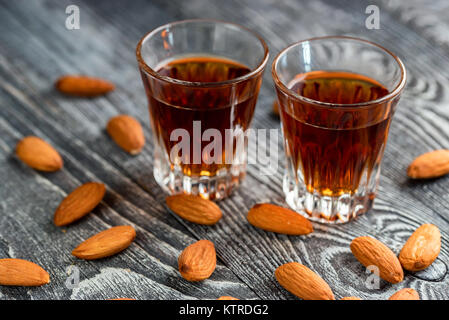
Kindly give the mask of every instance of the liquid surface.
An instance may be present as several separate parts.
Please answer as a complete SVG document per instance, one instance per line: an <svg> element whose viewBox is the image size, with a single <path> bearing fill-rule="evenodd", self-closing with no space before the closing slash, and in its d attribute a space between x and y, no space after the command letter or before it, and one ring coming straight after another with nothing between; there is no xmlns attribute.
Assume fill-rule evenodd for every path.
<svg viewBox="0 0 449 320"><path fill-rule="evenodd" d="M313 71L309 73L297 75L290 85L290 89L307 98L322 102L341 104L353 104L362 103L378 99L390 93L386 88L376 81L365 76L357 74L344 72Z"/></svg>
<svg viewBox="0 0 449 320"><path fill-rule="evenodd" d="M170 62L157 70L159 74L180 80L194 82L220 82L234 79L242 76L250 72L250 69L243 65L227 59L212 57L190 57L188 58L178 59Z"/></svg>

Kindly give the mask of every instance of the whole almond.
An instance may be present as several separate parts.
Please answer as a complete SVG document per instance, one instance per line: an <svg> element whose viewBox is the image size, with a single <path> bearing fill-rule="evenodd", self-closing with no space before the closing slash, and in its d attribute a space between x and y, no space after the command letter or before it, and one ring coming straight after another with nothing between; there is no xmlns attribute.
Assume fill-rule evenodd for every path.
<svg viewBox="0 0 449 320"><path fill-rule="evenodd" d="M65 94L73 96L86 97L93 97L105 94L115 89L115 85L107 81L99 78L93 77L74 75L67 75L58 79L55 85L56 89Z"/></svg>
<svg viewBox="0 0 449 320"><path fill-rule="evenodd" d="M431 265L439 255L441 244L441 235L439 230L434 224L424 224L417 229L409 238L403 247L399 255L399 260L404 269L411 271L419 271L424 269Z"/></svg>
<svg viewBox="0 0 449 320"><path fill-rule="evenodd" d="M106 189L104 183L92 182L88 182L75 189L65 198L64 198L55 212L54 217L54 224L57 226L65 226L81 218L93 210L101 201L105 193Z"/></svg>
<svg viewBox="0 0 449 320"><path fill-rule="evenodd" d="M391 283L397 283L403 280L404 275L403 270L399 261L395 254L385 245L381 242L369 236L355 238L350 245L350 249L359 262L366 267L375 266L379 269L379 276L383 279Z"/></svg>
<svg viewBox="0 0 449 320"><path fill-rule="evenodd" d="M217 299L218 300L240 300L231 296L222 296Z"/></svg>
<svg viewBox="0 0 449 320"><path fill-rule="evenodd" d="M398 291L389 298L389 300L420 300L419 294L414 289L410 288L405 288Z"/></svg>
<svg viewBox="0 0 449 320"><path fill-rule="evenodd" d="M143 131L141 125L137 120L130 116L126 115L119 115L110 119L107 124L107 132L116 143L120 147L127 152L133 155L140 153L145 143L145 139Z"/></svg>
<svg viewBox="0 0 449 320"><path fill-rule="evenodd" d="M247 216L247 220L254 226L264 230L283 234L294 235L304 235L313 232L313 227L311 222L296 212L289 209L271 204L257 204L252 208L250 209Z"/></svg>
<svg viewBox="0 0 449 320"><path fill-rule="evenodd" d="M206 225L212 225L217 223L222 217L222 213L220 209L217 204L212 201L208 200L196 195L179 194L166 197L166 203L169 208L176 214L182 218L186 220L197 224Z"/></svg>
<svg viewBox="0 0 449 320"><path fill-rule="evenodd" d="M0 259L0 285L11 286L40 286L46 284L50 282L50 278L48 273L42 268L36 264L26 260L18 259Z"/></svg>
<svg viewBox="0 0 449 320"><path fill-rule="evenodd" d="M334 295L328 284L317 274L302 264L295 262L287 263L277 268L275 272L275 276L280 285L288 291L298 297L305 300L335 300Z"/></svg>
<svg viewBox="0 0 449 320"><path fill-rule="evenodd" d="M216 253L214 245L210 240L200 240L185 248L178 258L178 263L179 271L184 279L191 281L201 281L209 278L214 271L216 266Z"/></svg>
<svg viewBox="0 0 449 320"><path fill-rule="evenodd" d="M42 139L35 136L28 136L19 141L16 147L16 153L17 157L29 166L37 170L51 172L59 170L63 167L63 161L60 155L52 146Z"/></svg>
<svg viewBox="0 0 449 320"><path fill-rule="evenodd" d="M133 241L136 235L134 228L130 226L116 226L101 232L91 237L83 242L71 252L73 255L81 259L89 260L93 260L108 257L118 253L127 248Z"/></svg>
<svg viewBox="0 0 449 320"><path fill-rule="evenodd" d="M430 152L421 155L414 160L409 166L407 170L407 173L410 178L417 179L421 179L436 178L445 175L449 173L449 150L438 150Z"/></svg>
<svg viewBox="0 0 449 320"><path fill-rule="evenodd" d="M349 297L344 297L341 299L339 300L363 300L360 298L352 296L347 296Z"/></svg>

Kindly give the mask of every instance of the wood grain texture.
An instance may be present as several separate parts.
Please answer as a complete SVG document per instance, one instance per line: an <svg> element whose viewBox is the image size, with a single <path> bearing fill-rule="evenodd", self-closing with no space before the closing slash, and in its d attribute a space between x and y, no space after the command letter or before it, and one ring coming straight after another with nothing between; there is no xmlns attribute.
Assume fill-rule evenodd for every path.
<svg viewBox="0 0 449 320"><path fill-rule="evenodd" d="M418 154L435 149L449 148L449 42L447 38L447 1L380 1L381 30L365 29L365 8L374 1L327 0L313 1L238 0L190 1L80 1L81 29L69 31L65 27L65 9L70 0L20 1L0 2L0 190L0 258L23 258L37 263L49 271L52 282L46 286L32 289L0 287L0 299L103 299L121 297L141 299L215 299L226 294L237 298L294 299L274 280L274 270L282 264L297 260L327 280L337 298L355 296L365 299L386 299L401 288L409 287L417 290L422 299L449 299L449 285L447 265L449 259L449 176L426 182L412 182L406 176L406 167ZM257 31L267 40L272 57L289 43L309 37L334 34L359 36L380 43L400 56L407 67L409 80L393 122L385 155L379 192L373 210L350 224L333 227L314 224L315 233L299 237L279 235L256 229L247 223L245 214L257 202L269 202L284 205L282 190L282 165L276 175L261 176L257 166L250 166L243 186L230 198L218 203L224 215L217 225L209 227L191 224L169 213L164 203L165 196L152 177L152 144L147 142L141 154L132 158L114 144L104 129L109 118L122 113L134 116L143 124L146 138L151 142L146 99L137 68L134 52L138 40L148 31L164 23L181 19L206 17L234 21ZM354 237L370 235L384 242L397 254L414 229L424 223L434 223L442 231L442 246L439 258L428 270L405 275L405 281L395 286L382 281L380 290L367 289L364 283L368 275L350 252L349 244ZM91 180L104 182L108 191L101 204L88 217L63 230L51 223L52 214L63 197L77 186ZM131 225L137 230L137 238L127 250L116 256L99 261L78 261L69 253L78 243L101 230L122 224ZM210 279L200 283L183 281L177 270L177 258L182 249L198 239L208 239L215 243L219 264ZM31 133L49 141L64 157L64 169L55 173L39 173L23 165L13 154L16 142ZM106 78L117 86L114 92L94 100L64 97L53 89L53 82L63 74L85 74ZM252 126L260 128L279 128L278 120L270 115L274 92L270 72L266 71ZM81 282L76 289L68 289L65 285L69 266L79 267Z"/></svg>

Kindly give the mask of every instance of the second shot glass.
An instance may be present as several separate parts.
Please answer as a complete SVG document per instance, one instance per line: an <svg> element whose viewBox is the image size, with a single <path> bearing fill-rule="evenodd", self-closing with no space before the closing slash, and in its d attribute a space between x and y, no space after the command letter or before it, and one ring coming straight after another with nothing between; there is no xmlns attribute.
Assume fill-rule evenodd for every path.
<svg viewBox="0 0 449 320"><path fill-rule="evenodd" d="M400 59L389 51L378 45L368 41L349 37L323 37L298 42L284 49L274 60L272 67L272 73L276 87L282 125L287 164L284 176L283 187L287 203L298 212L314 220L327 223L342 223L347 222L370 209L374 200L379 179L381 163L393 114L406 81L406 71Z"/></svg>

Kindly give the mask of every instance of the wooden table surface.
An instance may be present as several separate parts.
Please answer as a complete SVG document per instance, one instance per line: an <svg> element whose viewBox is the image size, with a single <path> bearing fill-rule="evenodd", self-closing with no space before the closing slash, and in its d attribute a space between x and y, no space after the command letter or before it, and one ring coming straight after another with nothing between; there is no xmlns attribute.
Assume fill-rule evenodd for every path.
<svg viewBox="0 0 449 320"><path fill-rule="evenodd" d="M244 299L291 299L295 298L276 283L273 273L280 264L293 261L301 262L317 272L329 283L337 297L358 296L364 299L384 299L402 287L414 287L424 299L449 299L449 283L447 265L449 254L449 176L427 182L412 182L406 178L406 167L417 155L430 150L449 147L449 4L446 0L406 1L351 1L347 0L293 1L266 0L120 1L49 1L2 0L0 7L0 258L21 258L34 261L49 271L52 283L38 288L0 287L0 299L100 299L122 297L141 299L214 299L224 294ZM315 232L307 236L294 237L274 234L253 228L245 219L248 209L258 202L271 202L285 206L282 190L282 169L274 176L259 176L257 166L250 166L244 184L231 197L219 203L225 217L214 227L199 226L181 220L167 211L164 202L164 195L152 176L152 147L146 99L135 59L135 45L146 32L164 23L187 18L216 18L240 23L260 33L268 42L272 58L289 43L310 37L328 35L352 35L372 40L388 48L402 58L408 70L408 83L393 121L385 154L379 191L374 207L369 213L346 225L332 226L314 224ZM349 244L356 236L370 235L384 242L397 252L414 229L424 223L435 223L442 232L442 248L438 260L427 270L413 274L407 273L404 281L396 286L381 281L379 290L368 289L365 284L368 274L350 253ZM71 255L71 250L84 239L110 226L132 224L137 230L136 240L127 250L111 258L91 262L79 260ZM52 216L61 199L77 186L91 180L105 182L108 192L102 202L89 216L66 228L53 226ZM211 278L200 283L190 283L181 278L177 269L177 258L182 249L198 239L209 239L215 243L220 263ZM42 173L28 168L13 155L17 141L28 135L36 135L50 142L64 156L64 169L55 173ZM108 118L125 112L141 120L148 142L140 155L133 157L120 150L104 132ZM94 99L76 99L63 96L53 89L53 82L62 74L85 74L107 78L115 83L118 89L106 96ZM274 91L271 73L266 70L252 127L263 128L279 128L278 119L270 114ZM65 7L74 3L80 7L80 30L65 29ZM367 30L365 8L374 3L380 7L380 30ZM80 271L80 284L74 289L65 285L71 265Z"/></svg>

